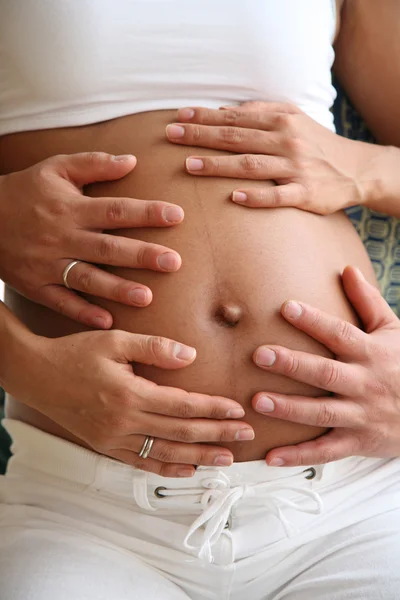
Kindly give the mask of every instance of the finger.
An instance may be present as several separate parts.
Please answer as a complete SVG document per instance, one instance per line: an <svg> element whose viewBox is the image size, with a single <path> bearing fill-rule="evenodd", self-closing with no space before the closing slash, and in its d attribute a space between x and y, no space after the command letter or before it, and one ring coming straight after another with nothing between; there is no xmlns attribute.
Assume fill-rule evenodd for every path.
<svg viewBox="0 0 400 600"><path fill-rule="evenodd" d="M346 321L302 302L292 301L286 301L281 308L281 314L285 319L298 329L306 333L311 337L323 344L337 356L345 357L364 356L365 352L365 347L368 339L366 334L357 327Z"/></svg>
<svg viewBox="0 0 400 600"><path fill-rule="evenodd" d="M334 429L314 440L301 443L297 445L272 449L266 456L266 461L269 466L307 466L320 464L324 464L352 456L358 455L361 451L360 439L347 430Z"/></svg>
<svg viewBox="0 0 400 600"><path fill-rule="evenodd" d="M71 256L76 256L81 260L91 263L122 267L148 269L157 271L174 272L180 268L182 260L178 253L163 246L121 236L101 233L95 233L85 231L75 236L71 241L69 249Z"/></svg>
<svg viewBox="0 0 400 600"><path fill-rule="evenodd" d="M344 396L361 396L364 389L366 376L363 368L320 356L293 350L278 346L261 346L254 352L254 360L257 365L266 370L284 375L292 379Z"/></svg>
<svg viewBox="0 0 400 600"><path fill-rule="evenodd" d="M244 410L240 404L230 399L218 396L211 396L193 392L189 392L176 388L164 386L149 386L141 387L139 382L137 382L136 391L143 399L143 404L139 407L143 412L157 414L185 419L200 418L218 419L243 418L245 414Z"/></svg>
<svg viewBox="0 0 400 600"><path fill-rule="evenodd" d="M115 343L113 348L116 360L128 363L135 362L154 366L166 369L176 369L185 367L192 363L196 357L196 350L192 347L161 336L155 336L124 332L125 331L115 331ZM135 390L138 395L146 397L154 393L155 389L162 390L162 386L158 386L154 383L135 375Z"/></svg>
<svg viewBox="0 0 400 600"><path fill-rule="evenodd" d="M186 122L195 123L213 126L217 125L234 125L238 127L251 128L266 130L270 130L274 125L273 117L274 113L295 114L301 112L296 106L282 103L255 102L246 102L240 105L223 106L219 109L212 109L201 107L188 107L179 109L177 115L179 121L186 123Z"/></svg>
<svg viewBox="0 0 400 600"><path fill-rule="evenodd" d="M54 167L56 172L64 178L80 188L90 183L102 181L109 181L121 178L131 171L136 165L136 158L132 155L115 156L104 152L88 152L68 155L58 155L50 159L51 163Z"/></svg>
<svg viewBox="0 0 400 600"><path fill-rule="evenodd" d="M306 191L302 184L294 183L289 184L255 188L249 189L239 189L234 191L231 198L234 203L253 208L263 208L294 207L303 208L305 203Z"/></svg>
<svg viewBox="0 0 400 600"><path fill-rule="evenodd" d="M266 155L250 154L242 154L244 155L221 156L208 157L192 156L187 159L185 164L188 172L194 175L236 178L258 180L277 179L291 177L293 173L293 166L290 160L286 158Z"/></svg>
<svg viewBox="0 0 400 600"><path fill-rule="evenodd" d="M266 112L266 111L279 113L294 114L299 114L303 112L295 105L290 103L267 102L263 101L247 101L237 105L228 105L220 107L220 110L228 110L232 109L246 112L253 111L251 112L259 111Z"/></svg>
<svg viewBox="0 0 400 600"><path fill-rule="evenodd" d="M344 269L342 277L343 284L346 295L358 314L364 325L367 333L371 333L377 329L394 326L399 327L399 320L382 296L379 290L373 285L367 282L360 270L354 267L349 266Z"/></svg>
<svg viewBox="0 0 400 600"><path fill-rule="evenodd" d="M83 227L99 229L107 229L149 227L168 227L179 223L183 220L184 214L183 209L179 206L159 201L150 201L125 198L102 198L82 197L77 201L75 210L77 222Z"/></svg>
<svg viewBox="0 0 400 600"><path fill-rule="evenodd" d="M166 463L212 466L230 466L233 462L233 455L229 450L216 446L196 444L185 444L156 438L151 448L149 456L153 459ZM138 454L142 448L146 437L138 435L130 435L123 443L123 449L130 450Z"/></svg>
<svg viewBox="0 0 400 600"><path fill-rule="evenodd" d="M109 329L112 325L113 319L110 313L101 307L92 304L72 291L63 286L53 285L48 285L41 289L40 303L65 316L84 325L97 329Z"/></svg>
<svg viewBox="0 0 400 600"><path fill-rule="evenodd" d="M113 274L104 271L89 263L81 262L68 272L68 285L75 290L94 296L103 298L131 306L146 306L150 304L152 300L152 293L150 289L145 286L124 279Z"/></svg>
<svg viewBox="0 0 400 600"><path fill-rule="evenodd" d="M340 400L334 397L328 397L312 398L300 396L260 392L253 397L252 403L255 410L260 413L287 421L321 427L327 428L338 427L348 428L359 427L366 425L368 418L365 411L361 405L349 400Z"/></svg>
<svg viewBox="0 0 400 600"><path fill-rule="evenodd" d="M166 131L168 139L173 143L224 150L239 153L251 152L261 154L285 155L281 137L275 133L260 131L261 123L258 129L244 128L244 126L210 126L174 123L167 126Z"/></svg>
<svg viewBox="0 0 400 600"><path fill-rule="evenodd" d="M146 435L151 435L158 438L187 443L214 442L250 441L254 439L254 432L252 428L245 423L232 420L225 420L215 421L208 419L180 419L172 417L165 417L161 415L143 413L140 422L136 423L137 428L137 432Z"/></svg>
<svg viewBox="0 0 400 600"><path fill-rule="evenodd" d="M107 451L107 455L117 460L141 470L157 474L166 477L191 477L195 474L195 469L193 465L166 463L150 458L143 459L134 452L126 450L113 450L111 451Z"/></svg>

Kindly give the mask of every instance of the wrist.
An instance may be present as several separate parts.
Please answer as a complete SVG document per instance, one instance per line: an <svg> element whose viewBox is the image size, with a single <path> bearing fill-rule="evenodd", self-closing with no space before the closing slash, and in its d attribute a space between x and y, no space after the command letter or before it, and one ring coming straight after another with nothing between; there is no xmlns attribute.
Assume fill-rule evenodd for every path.
<svg viewBox="0 0 400 600"><path fill-rule="evenodd" d="M372 145L374 151L364 165L363 171L360 181L362 187L364 200L363 205L372 210L400 218L400 149L393 146L386 146Z"/></svg>

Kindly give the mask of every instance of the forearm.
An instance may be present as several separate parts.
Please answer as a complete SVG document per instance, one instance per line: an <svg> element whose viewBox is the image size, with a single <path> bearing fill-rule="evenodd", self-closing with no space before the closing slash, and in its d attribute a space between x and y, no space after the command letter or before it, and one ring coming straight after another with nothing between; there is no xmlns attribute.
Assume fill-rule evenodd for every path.
<svg viewBox="0 0 400 600"><path fill-rule="evenodd" d="M9 387L13 385L13 380L18 372L26 368L26 362L31 360L30 354L32 351L32 342L35 337L21 321L0 301L0 386L8 391Z"/></svg>

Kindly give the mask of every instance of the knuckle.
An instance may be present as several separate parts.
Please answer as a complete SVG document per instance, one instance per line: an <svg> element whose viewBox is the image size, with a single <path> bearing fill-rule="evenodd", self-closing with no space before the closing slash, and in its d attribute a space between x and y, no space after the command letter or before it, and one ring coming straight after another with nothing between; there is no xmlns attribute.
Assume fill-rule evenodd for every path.
<svg viewBox="0 0 400 600"><path fill-rule="evenodd" d="M56 234L48 232L43 232L39 237L39 244L46 249L57 248L60 246L60 239Z"/></svg>
<svg viewBox="0 0 400 600"><path fill-rule="evenodd" d="M286 357L284 357L283 372L286 375L290 376L295 375L298 371L300 367L300 362L297 356L293 353L288 353Z"/></svg>
<svg viewBox="0 0 400 600"><path fill-rule="evenodd" d="M166 443L162 443L157 449L157 450L154 454L154 458L156 458L162 462L167 463L175 463L179 461L179 456L178 458L179 451L175 445Z"/></svg>
<svg viewBox="0 0 400 600"><path fill-rule="evenodd" d="M169 341L167 339L160 336L149 336L145 338L145 353L151 358L155 361L161 356L167 355L170 347Z"/></svg>
<svg viewBox="0 0 400 600"><path fill-rule="evenodd" d="M320 447L318 454L319 458L318 461L320 464L324 464L332 462L337 459L334 450L329 446L325 446L321 448Z"/></svg>
<svg viewBox="0 0 400 600"><path fill-rule="evenodd" d="M229 126L236 125L237 121L239 120L241 115L240 111L236 110L224 110L223 112L222 110L223 121L225 125Z"/></svg>
<svg viewBox="0 0 400 600"><path fill-rule="evenodd" d="M194 141L198 141L201 139L202 135L201 130L201 126L197 125L192 125L190 129L191 129L192 139Z"/></svg>
<svg viewBox="0 0 400 600"><path fill-rule="evenodd" d="M98 336L98 342L104 344L109 348L115 351L121 348L121 345L123 341L123 337L127 334L116 329L113 330L95 332L99 334Z"/></svg>
<svg viewBox="0 0 400 600"><path fill-rule="evenodd" d="M117 412L109 418L119 427L124 423L123 419L121 419L121 409L125 410L132 407L132 393L126 388L122 388L116 392L113 397L113 403Z"/></svg>
<svg viewBox="0 0 400 600"><path fill-rule="evenodd" d="M84 159L88 166L91 166L98 163L100 161L108 160L111 158L110 157L107 153L94 151L90 151L85 153L85 155Z"/></svg>
<svg viewBox="0 0 400 600"><path fill-rule="evenodd" d="M269 191L271 199L271 206L276 208L281 206L284 205L285 198L284 187L285 186L273 186Z"/></svg>
<svg viewBox="0 0 400 600"><path fill-rule="evenodd" d="M330 387L334 385L339 381L340 377L340 371L337 364L332 360L325 361L320 362L320 367L319 371L320 375L320 382L323 387Z"/></svg>
<svg viewBox="0 0 400 600"><path fill-rule="evenodd" d="M174 439L186 443L192 443L197 441L197 433L195 428L193 425L183 424L185 425L180 425L175 428L174 435Z"/></svg>
<svg viewBox="0 0 400 600"><path fill-rule="evenodd" d="M240 128L231 126L228 126L220 128L219 133L220 139L225 143L234 145L241 142L244 136L244 131Z"/></svg>
<svg viewBox="0 0 400 600"><path fill-rule="evenodd" d="M112 261L117 254L120 247L120 243L119 243L118 239L111 235L108 237L103 237L97 247L97 255L101 261Z"/></svg>
<svg viewBox="0 0 400 600"><path fill-rule="evenodd" d="M333 332L336 337L347 343L353 343L354 341L354 335L353 330L351 324L346 321L340 321L338 325Z"/></svg>
<svg viewBox="0 0 400 600"><path fill-rule="evenodd" d="M177 417L185 419L192 418L195 416L196 412L195 407L192 402L188 399L187 399L180 401L176 408L177 408Z"/></svg>
<svg viewBox="0 0 400 600"><path fill-rule="evenodd" d="M253 173L261 169L262 165L262 162L260 157L256 155L248 154L244 154L241 159L241 166L243 170L248 173Z"/></svg>
<svg viewBox="0 0 400 600"><path fill-rule="evenodd" d="M335 427L338 420L337 415L334 411L332 411L329 405L323 402L318 406L317 418L317 422L319 426L324 427Z"/></svg>
<svg viewBox="0 0 400 600"><path fill-rule="evenodd" d="M284 420L292 421L294 422L297 413L295 404L294 403L289 401L289 402L282 403L279 407L279 412L281 416Z"/></svg>
<svg viewBox="0 0 400 600"><path fill-rule="evenodd" d="M145 267L147 265L148 261L149 248L144 244L140 244L136 251L136 267L141 268Z"/></svg>
<svg viewBox="0 0 400 600"><path fill-rule="evenodd" d="M90 269L78 270L74 273L75 279L74 287L78 289L82 292L88 292L93 291L93 287L95 282L95 271L89 268Z"/></svg>
<svg viewBox="0 0 400 600"><path fill-rule="evenodd" d="M37 164L33 171L34 181L38 184L40 188L44 188L46 189L51 181L51 178L54 171L53 165L47 161L44 161L38 164Z"/></svg>
<svg viewBox="0 0 400 600"><path fill-rule="evenodd" d="M302 139L298 137L294 136L287 136L284 142L285 148L291 158L295 160L300 160L304 155L304 143Z"/></svg>
<svg viewBox="0 0 400 600"><path fill-rule="evenodd" d="M367 377L364 383L364 395L369 398L380 399L387 396L388 390L388 383L370 375L371 376Z"/></svg>
<svg viewBox="0 0 400 600"><path fill-rule="evenodd" d="M279 130L287 132L291 131L292 123L292 115L287 113L280 113L276 114L273 120L275 128Z"/></svg>
<svg viewBox="0 0 400 600"><path fill-rule="evenodd" d="M108 223L114 224L118 224L124 222L127 216L127 207L126 202L120 199L114 199L108 204L106 212L106 218Z"/></svg>
<svg viewBox="0 0 400 600"><path fill-rule="evenodd" d="M64 297L58 297L56 301L54 307L56 311L62 315L65 315L67 311L66 310L66 298Z"/></svg>
<svg viewBox="0 0 400 600"><path fill-rule="evenodd" d="M307 466L310 464L308 460L306 455L305 455L298 449L294 446L291 450L290 459L290 464L301 466Z"/></svg>

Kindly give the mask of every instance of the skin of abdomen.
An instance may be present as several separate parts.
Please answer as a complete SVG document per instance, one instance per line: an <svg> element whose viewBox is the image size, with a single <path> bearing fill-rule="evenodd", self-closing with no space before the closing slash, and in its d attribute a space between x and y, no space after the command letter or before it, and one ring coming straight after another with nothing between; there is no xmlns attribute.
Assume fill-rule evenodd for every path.
<svg viewBox="0 0 400 600"><path fill-rule="evenodd" d="M183 264L178 272L169 274L129 269L109 269L127 278L145 283L153 290L153 301L148 308L136 308L95 300L112 311L115 328L133 332L165 336L196 347L198 357L191 366L181 370L169 371L139 364L133 365L136 373L159 384L234 398L242 404L246 412L245 420L255 428L255 441L228 444L237 461L260 459L270 448L314 438L322 433L320 429L276 420L257 414L249 404L254 393L261 390L317 396L324 392L284 377L268 373L256 367L252 361L252 353L260 344L278 344L330 357L327 349L285 322L278 312L282 302L288 299L302 300L355 323L356 318L343 293L340 282L340 273L347 264L359 266L367 278L374 282L372 267L354 228L343 214L323 217L295 209L250 209L233 204L229 199L230 192L243 183L237 179L197 178L185 173L184 159L191 154L220 154L215 151L174 146L165 140L164 126L175 119L175 112L163 112L138 115L91 127L59 132L36 132L36 142L42 149L42 155L33 162L48 155L96 149L116 153L131 152L138 157L138 165L132 173L120 181L89 186L84 192L94 196L122 196L169 201L181 205L185 212L185 220L179 225L169 229L147 229L123 230L113 233L166 245L181 253ZM7 300L22 319L39 334L57 337L83 328L8 291ZM25 408L17 402L12 410L14 415L33 422ZM233 326L222 317L226 311L233 311L238 322ZM21 143L15 136L9 147L13 156ZM61 436L72 438L67 432L56 431ZM44 420L39 426L50 429ZM265 185L262 181L250 185Z"/></svg>

